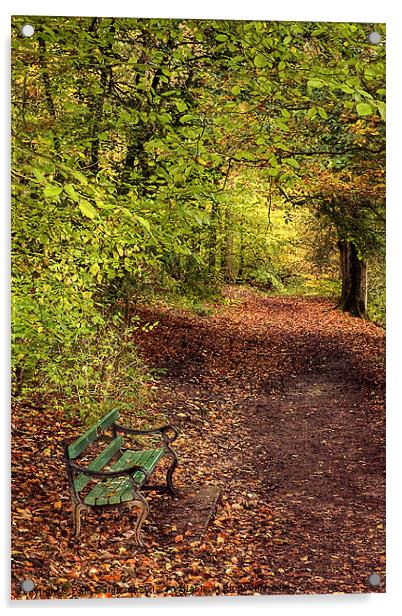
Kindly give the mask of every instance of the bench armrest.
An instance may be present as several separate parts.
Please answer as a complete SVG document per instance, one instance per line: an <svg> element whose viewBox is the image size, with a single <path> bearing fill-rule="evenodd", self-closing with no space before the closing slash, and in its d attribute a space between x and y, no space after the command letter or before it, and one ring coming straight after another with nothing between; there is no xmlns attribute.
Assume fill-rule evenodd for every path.
<svg viewBox="0 0 402 616"><path fill-rule="evenodd" d="M138 471L142 472L147 480L149 476L149 474L145 469L145 468L139 465L133 465L124 469L116 471L97 471L91 470L87 468L69 460L69 466L73 469L81 473L90 477L105 478L109 478L125 476L129 476Z"/></svg>
<svg viewBox="0 0 402 616"><path fill-rule="evenodd" d="M169 424L156 428L145 430L129 428L129 427L115 423L113 424L117 431L120 431L124 433L138 435L147 435L159 433L161 434L163 439L166 443L170 443L174 441L178 436L178 429L174 426ZM174 432L172 436L167 433L170 431Z"/></svg>

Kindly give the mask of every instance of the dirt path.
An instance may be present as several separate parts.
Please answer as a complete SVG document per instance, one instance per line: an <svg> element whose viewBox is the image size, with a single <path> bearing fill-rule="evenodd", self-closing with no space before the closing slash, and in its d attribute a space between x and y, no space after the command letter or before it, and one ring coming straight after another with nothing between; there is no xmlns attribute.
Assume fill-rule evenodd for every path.
<svg viewBox="0 0 402 616"><path fill-rule="evenodd" d="M384 577L384 419L381 400L383 384L382 329L335 312L328 302L304 299L262 298L251 293L228 290L231 297L242 301L213 318L195 319L171 314L159 315L159 355L153 338L151 353L147 355L147 340L142 341L145 355L168 370L160 386L161 403L182 430L184 466L180 480L184 485L198 484L194 474L221 487L224 512L222 526L227 532L225 543L240 535L261 578L268 592L348 592L369 591L365 580L373 570Z"/></svg>
<svg viewBox="0 0 402 616"><path fill-rule="evenodd" d="M80 543L71 538L71 513L61 453L61 440L76 433L77 426L66 427L53 413L51 427L42 409L17 408L14 415L14 581L15 595L19 594L18 579L33 578L42 597L94 596L104 591L112 596L366 592L385 591L385 486L384 331L371 324L338 313L327 300L265 297L245 290L228 288L226 307L218 307L213 316L197 316L171 309L144 309L139 313L143 321L160 321L152 332L138 332L139 351L151 366L166 370L157 385L155 400L148 411L157 424L161 413L179 426L182 434L176 443L180 461L176 482L183 496L175 502L166 496L151 495L151 514L145 526L146 550L137 550L132 541L132 520L120 512L86 516ZM204 516L211 486L219 487L221 496L206 532L200 536L199 520ZM372 588L366 582L373 570L383 578L380 586Z"/></svg>

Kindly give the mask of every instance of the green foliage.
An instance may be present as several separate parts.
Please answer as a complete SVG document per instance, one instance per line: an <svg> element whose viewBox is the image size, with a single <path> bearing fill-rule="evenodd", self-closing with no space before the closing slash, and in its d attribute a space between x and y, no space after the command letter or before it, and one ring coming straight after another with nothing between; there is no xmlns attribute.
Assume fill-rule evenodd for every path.
<svg viewBox="0 0 402 616"><path fill-rule="evenodd" d="M289 281L288 285L285 292L288 295L320 297L324 297L329 298L335 301L339 300L341 289L341 284L339 280L331 278L327 276L320 276L316 274L295 277Z"/></svg>
<svg viewBox="0 0 402 616"><path fill-rule="evenodd" d="M385 254L378 254L376 258L370 260L368 264L368 315L371 321L384 327L386 323L386 287L385 264Z"/></svg>
<svg viewBox="0 0 402 616"><path fill-rule="evenodd" d="M37 366L36 375L42 374L43 381L36 384L36 391L40 391L56 400L68 413L77 412L85 422L95 421L111 408L117 405L121 408L129 408L134 414L139 415L144 405L150 398L150 391L147 386L152 380L139 358L135 345L132 340L133 328L120 329L112 323L107 323L93 332L91 336L82 340L68 348L63 346L41 366Z"/></svg>
<svg viewBox="0 0 402 616"><path fill-rule="evenodd" d="M47 390L72 405L79 402L85 415L97 404L105 407L121 390L124 400L143 382L142 370L128 341L123 354L117 354L119 336L128 336L120 324L133 322L132 301L150 294L186 296L188 305L201 314L224 282L247 281L283 293L291 280L312 274L320 278L304 246L302 228L309 218L320 215L332 247L338 238L351 237L362 255L373 255L383 243L383 153L385 106L384 74L385 46L367 44L368 24L322 24L200 20L30 17L36 35L29 39L19 36L27 17L13 17L12 166L13 359L14 391L18 395ZM117 367L101 386L99 379L110 362ZM385 35L383 24L375 28Z"/></svg>
<svg viewBox="0 0 402 616"><path fill-rule="evenodd" d="M247 278L247 282L252 285L264 290L272 290L276 292L283 292L285 288L282 282L277 275L273 272L266 269L257 269L249 272Z"/></svg>

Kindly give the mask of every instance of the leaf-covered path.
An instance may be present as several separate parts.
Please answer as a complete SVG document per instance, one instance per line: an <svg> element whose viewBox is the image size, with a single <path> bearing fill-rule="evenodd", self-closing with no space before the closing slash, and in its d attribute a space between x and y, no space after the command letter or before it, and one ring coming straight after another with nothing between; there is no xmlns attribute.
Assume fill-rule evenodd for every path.
<svg viewBox="0 0 402 616"><path fill-rule="evenodd" d="M218 520L226 555L230 545L246 555L254 576L237 572L246 585L256 577L268 592L346 592L367 590L366 580L372 570L384 575L384 417L382 404L384 332L373 325L339 314L327 301L287 298L268 298L232 289L228 293L236 303L213 318L192 318L168 314L160 317L159 348L151 335L144 342L148 358L169 369L161 387L164 407L171 409L171 416L182 428L184 467L181 481L187 485L198 481L216 483L222 487L224 505ZM230 564L225 577L237 577Z"/></svg>
<svg viewBox="0 0 402 616"><path fill-rule="evenodd" d="M177 446L181 464L175 481L183 493L201 493L206 486L218 486L222 492L213 518L204 536L194 532L195 511L182 517L179 502L155 495L145 533L148 549L139 552L133 545L129 519L121 513L85 516L80 547L71 537L69 506L58 445L52 442L56 459L45 473L61 473L47 499L33 490L31 501L22 491L23 468L17 466L14 503L22 524L16 524L16 582L28 574L42 589L40 596L85 596L109 590L113 596L184 594L320 593L385 591L385 583L372 590L366 580L374 570L385 578L385 501L384 332L375 325L338 313L327 300L262 296L243 289L229 288L227 306L218 308L213 316L196 316L166 308L141 310L143 321L160 321L152 332L137 332L141 352L150 365L167 370L158 383L154 406L155 422L160 408L181 430ZM16 413L15 451L18 451L18 424L28 416ZM52 582L45 581L45 570L53 566ZM47 505L54 518L43 521ZM30 553L40 564L29 568ZM29 522L35 532L22 532ZM57 490L64 491L59 508ZM46 442L46 429L40 432Z"/></svg>

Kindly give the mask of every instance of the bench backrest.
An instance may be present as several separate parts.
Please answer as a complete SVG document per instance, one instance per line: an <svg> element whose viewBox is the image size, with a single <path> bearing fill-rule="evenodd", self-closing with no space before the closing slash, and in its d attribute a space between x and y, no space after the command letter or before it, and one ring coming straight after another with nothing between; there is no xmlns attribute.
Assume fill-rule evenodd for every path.
<svg viewBox="0 0 402 616"><path fill-rule="evenodd" d="M101 433L117 421L119 414L118 409L113 409L100 420L92 426L82 435L73 442L68 448L68 454L70 459L76 459L88 446L94 442Z"/></svg>

